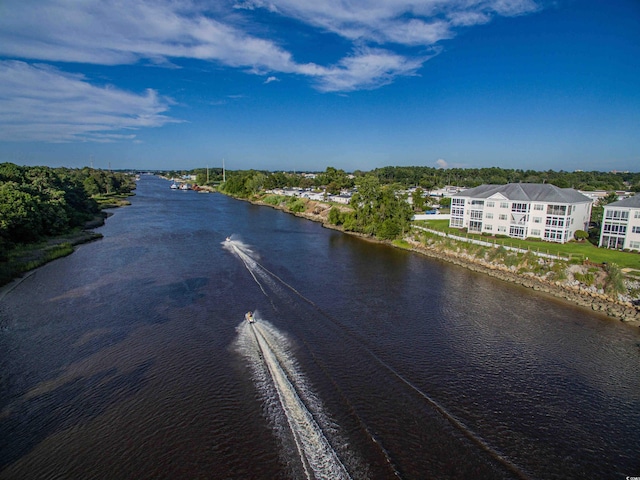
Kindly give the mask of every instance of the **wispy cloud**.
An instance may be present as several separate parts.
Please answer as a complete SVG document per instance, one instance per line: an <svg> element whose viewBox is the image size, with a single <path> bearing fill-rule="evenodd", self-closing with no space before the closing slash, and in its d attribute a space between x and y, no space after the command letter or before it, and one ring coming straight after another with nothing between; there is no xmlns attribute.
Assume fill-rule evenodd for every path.
<svg viewBox="0 0 640 480"><path fill-rule="evenodd" d="M19 61L0 61L0 140L61 142L78 141L110 142L134 139L135 135L132 130L159 126L178 121L162 114L169 109L171 101L161 97L154 90L147 90L142 94L127 92L111 86L99 87L92 85L81 75L65 73L55 68L44 65L33 65Z"/></svg>
<svg viewBox="0 0 640 480"><path fill-rule="evenodd" d="M535 0L425 0L421 1L401 0L363 0L351 2L339 0L248 0L238 4L255 8L266 8L273 12L295 18L305 23L317 26L352 40L381 43L393 42L405 45L431 45L439 41L454 36L452 27L461 26L469 26L486 23L494 16L514 16L531 13L540 8Z"/></svg>
<svg viewBox="0 0 640 480"><path fill-rule="evenodd" d="M38 0L37 5L21 0L3 0L0 18L0 57L41 62L91 63L108 66L140 64L179 68L183 59L201 60L267 77L264 83L276 82L283 74L306 78L318 91L339 93L378 88L394 82L397 78L417 75L425 62L442 50L442 42L455 36L458 29L488 23L493 17L529 14L539 8L535 0L359 0L350 2L341 0L222 0L212 3L195 0L86 0ZM90 79L40 64L6 60L0 64L0 139L37 139L51 141L89 140L102 142L130 138L132 133L123 130L159 126L176 120L165 115L172 103L151 90L138 94L92 84ZM309 31L341 37L342 58L328 63L321 54L314 58L314 52L307 52L308 62L299 62L287 47L288 35L264 24L264 15L255 14L265 8L270 14L297 20Z"/></svg>
<svg viewBox="0 0 640 480"><path fill-rule="evenodd" d="M22 0L6 0L0 20L0 55L34 60L91 63L106 65L131 64L143 61L153 64L168 65L185 58L211 61L263 75L281 73L307 76L322 91L348 91L373 88L390 83L397 76L413 75L432 54L431 48L443 40L455 37L455 29L489 22L495 15L510 16L530 13L539 8L535 0L425 0L418 2L407 0L363 0L352 2L337 0L273 0L221 1L211 6L201 2L162 0L151 2L140 0L109 0L78 2L70 0L39 0L37 9ZM282 38L268 37L279 33L252 24L253 9L265 8L274 14L294 18L321 31L331 32L353 42L351 51L346 52L343 59L329 66L320 62L300 63L283 46ZM406 48L419 47L415 53L409 53ZM361 53L367 51L387 52L383 54ZM372 64L365 67L364 62L370 60Z"/></svg>
<svg viewBox="0 0 640 480"><path fill-rule="evenodd" d="M354 55L342 59L338 65L321 69L316 73L310 72L309 75L315 76L318 90L328 92L345 92L360 89L373 89L392 82L395 77L402 75L414 75L426 58L419 58L413 59L381 49L361 48Z"/></svg>

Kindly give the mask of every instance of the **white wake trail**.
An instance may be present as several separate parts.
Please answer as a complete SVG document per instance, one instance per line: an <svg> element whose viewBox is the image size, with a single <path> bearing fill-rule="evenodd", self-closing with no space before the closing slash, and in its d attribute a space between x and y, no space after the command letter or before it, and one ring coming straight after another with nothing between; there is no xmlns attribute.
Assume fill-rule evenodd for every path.
<svg viewBox="0 0 640 480"><path fill-rule="evenodd" d="M321 404L310 389L291 352L286 337L272 325L264 320L255 312L256 323L249 324L245 321L238 329L238 340L239 350L251 364L257 386L269 402L278 406L277 410L270 415L275 425L286 423L286 428L293 440L298 458L307 479L325 479L348 480L352 478L326 436L321 424L326 424L326 417ZM234 240L227 240L224 246L240 259L262 291L270 300L275 310L278 310L258 277L264 277L263 282L269 282L270 288L275 288L268 276L273 274L265 269L254 260L249 249L244 248Z"/></svg>

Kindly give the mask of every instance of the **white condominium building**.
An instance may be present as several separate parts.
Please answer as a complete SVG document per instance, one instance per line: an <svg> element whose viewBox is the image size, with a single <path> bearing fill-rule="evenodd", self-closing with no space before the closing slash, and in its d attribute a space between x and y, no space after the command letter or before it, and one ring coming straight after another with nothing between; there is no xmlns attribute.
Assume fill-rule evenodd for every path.
<svg viewBox="0 0 640 480"><path fill-rule="evenodd" d="M640 195L636 195L619 201L614 202L604 206L604 210L600 238L599 246L607 248L620 249L626 249L640 251Z"/></svg>
<svg viewBox="0 0 640 480"><path fill-rule="evenodd" d="M450 227L467 228L469 232L496 235L504 235L515 238L538 238L548 241L562 243L572 240L577 230L587 230L591 214L592 200L572 188L560 188L550 184L540 184L514 183L503 185L483 185L458 193L452 197L450 223Z"/></svg>

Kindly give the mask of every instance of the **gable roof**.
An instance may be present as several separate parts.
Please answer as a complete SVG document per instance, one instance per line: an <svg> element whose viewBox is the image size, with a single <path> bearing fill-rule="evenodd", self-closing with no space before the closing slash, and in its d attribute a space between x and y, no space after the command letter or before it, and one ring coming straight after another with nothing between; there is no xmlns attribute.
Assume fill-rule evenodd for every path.
<svg viewBox="0 0 640 480"><path fill-rule="evenodd" d="M619 201L613 202L604 206L605 208L610 207L619 207L636 208L640 208L640 195L637 194Z"/></svg>
<svg viewBox="0 0 640 480"><path fill-rule="evenodd" d="M551 184L512 183L504 185L483 185L470 189L466 190L455 195L457 197L484 198L488 198L496 194L501 194L509 200L536 201L551 203L579 203L592 202L591 199L571 188L560 188Z"/></svg>

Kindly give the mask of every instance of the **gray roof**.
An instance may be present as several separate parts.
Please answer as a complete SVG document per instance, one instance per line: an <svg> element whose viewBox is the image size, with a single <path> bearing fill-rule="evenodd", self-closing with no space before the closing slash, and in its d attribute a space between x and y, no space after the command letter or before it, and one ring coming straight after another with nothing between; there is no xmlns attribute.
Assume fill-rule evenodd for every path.
<svg viewBox="0 0 640 480"><path fill-rule="evenodd" d="M593 202L590 198L571 188L560 188L551 184L511 183L504 185L483 185L470 189L466 190L455 195L457 197L484 198L488 198L497 193L500 193L508 199L514 201L536 201L550 203L578 203Z"/></svg>
<svg viewBox="0 0 640 480"><path fill-rule="evenodd" d="M605 207L619 207L636 208L640 208L640 195L633 195L633 196L605 205Z"/></svg>

